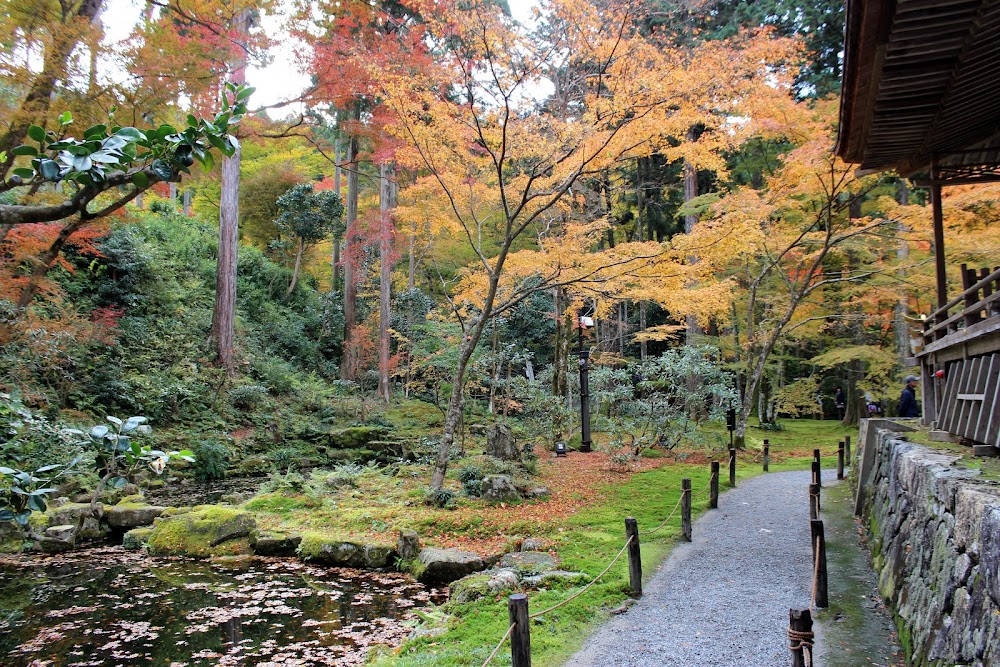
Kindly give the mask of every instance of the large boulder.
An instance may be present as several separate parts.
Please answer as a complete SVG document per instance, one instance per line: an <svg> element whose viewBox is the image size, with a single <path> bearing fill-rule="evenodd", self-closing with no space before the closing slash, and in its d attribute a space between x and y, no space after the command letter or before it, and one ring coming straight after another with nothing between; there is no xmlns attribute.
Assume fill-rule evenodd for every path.
<svg viewBox="0 0 1000 667"><path fill-rule="evenodd" d="M396 554L395 549L390 545L374 543L367 543L312 532L303 534L297 553L304 561L326 565L372 569L383 569L391 566Z"/></svg>
<svg viewBox="0 0 1000 667"><path fill-rule="evenodd" d="M152 525L153 521L165 511L166 507L137 503L121 503L105 510L104 518L108 525L114 528L129 529Z"/></svg>
<svg viewBox="0 0 1000 667"><path fill-rule="evenodd" d="M126 550L140 550L146 546L153 529L148 527L134 528L125 533L123 537L122 547Z"/></svg>
<svg viewBox="0 0 1000 667"><path fill-rule="evenodd" d="M499 563L499 567L512 569L523 575L555 570L558 566L558 559L549 553L537 551L523 551L504 554Z"/></svg>
<svg viewBox="0 0 1000 667"><path fill-rule="evenodd" d="M483 569L485 565L482 558L474 553L450 549L424 548L420 552L416 560L411 567L411 572L420 582L428 584L446 584Z"/></svg>
<svg viewBox="0 0 1000 667"><path fill-rule="evenodd" d="M405 561L410 561L417 557L421 549L418 533L412 530L402 529L399 533L396 550L400 558Z"/></svg>
<svg viewBox="0 0 1000 667"><path fill-rule="evenodd" d="M198 558L232 555L251 554L250 541L256 530L255 520L249 513L226 507L204 506L168 517L163 514L157 520L148 541L149 553L156 556L186 556Z"/></svg>
<svg viewBox="0 0 1000 667"><path fill-rule="evenodd" d="M487 439L486 454L505 461L521 462L521 454L515 440L513 430L507 425L503 423L496 423L489 428L487 432Z"/></svg>
<svg viewBox="0 0 1000 667"><path fill-rule="evenodd" d="M78 528L77 524L63 524L51 526L45 529L43 535L35 542L35 548L45 553L61 553L72 549L76 543Z"/></svg>
<svg viewBox="0 0 1000 667"><path fill-rule="evenodd" d="M70 525L75 527L73 544L90 541L97 541L103 539L107 532L106 526L102 525L101 520L104 515L104 506L100 503L93 504L89 503L65 503L55 508L51 508L44 514L48 527Z"/></svg>
<svg viewBox="0 0 1000 667"><path fill-rule="evenodd" d="M295 556L302 540L302 536L280 533L259 533L252 538L251 546L255 554L262 556L273 556L286 557Z"/></svg>
<svg viewBox="0 0 1000 667"><path fill-rule="evenodd" d="M365 448L372 449L369 444L375 441L385 441L389 433L389 429L381 426L358 426L329 431L327 438L327 444L334 449L356 449Z"/></svg>
<svg viewBox="0 0 1000 667"><path fill-rule="evenodd" d="M481 496L484 500L492 502L508 502L522 499L521 496L513 482L512 477L505 475L488 475L482 480L481 489Z"/></svg>
<svg viewBox="0 0 1000 667"><path fill-rule="evenodd" d="M519 585L519 578L514 571L506 569L498 569L469 575L451 583L449 587L449 602L459 604L476 600L488 596L492 596L516 589Z"/></svg>

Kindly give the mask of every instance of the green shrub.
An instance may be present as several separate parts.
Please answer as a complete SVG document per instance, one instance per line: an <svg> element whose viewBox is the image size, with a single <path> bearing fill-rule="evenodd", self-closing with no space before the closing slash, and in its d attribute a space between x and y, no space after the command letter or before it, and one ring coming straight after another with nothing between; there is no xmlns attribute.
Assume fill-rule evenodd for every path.
<svg viewBox="0 0 1000 667"><path fill-rule="evenodd" d="M229 400L232 405L238 409L246 411L252 410L259 405L268 394L267 388L261 385L251 384L235 387L229 391Z"/></svg>
<svg viewBox="0 0 1000 667"><path fill-rule="evenodd" d="M271 462L272 466L277 470L288 470L296 466L299 462L301 458L301 453L297 448L291 447L282 447L269 451L268 458Z"/></svg>
<svg viewBox="0 0 1000 667"><path fill-rule="evenodd" d="M463 485L463 489L467 496L474 497L479 497L481 493L482 480L485 475L482 469L477 466L469 465L461 468L458 473L458 479Z"/></svg>
<svg viewBox="0 0 1000 667"><path fill-rule="evenodd" d="M358 479L367 469L366 467L355 463L346 463L337 466L331 471L325 473L315 472L312 475L312 479L327 488L334 489L345 487L357 488L358 483Z"/></svg>
<svg viewBox="0 0 1000 667"><path fill-rule="evenodd" d="M451 490L440 488L435 490L429 490L425 497L425 503L432 506L442 508L454 508L455 494Z"/></svg>
<svg viewBox="0 0 1000 667"><path fill-rule="evenodd" d="M199 441L193 447L195 457L194 474L197 479L205 481L210 480L217 480L225 478L228 466L229 450L224 444L213 441Z"/></svg>
<svg viewBox="0 0 1000 667"><path fill-rule="evenodd" d="M280 396L290 394L294 388L293 377L295 372L291 365L282 360L271 357L263 357L255 360L251 363L252 371L261 384L267 386L272 394Z"/></svg>
<svg viewBox="0 0 1000 667"><path fill-rule="evenodd" d="M272 472L268 480L261 487L261 493L301 493L307 490L307 481L304 475L294 470L289 469L284 473L277 471Z"/></svg>

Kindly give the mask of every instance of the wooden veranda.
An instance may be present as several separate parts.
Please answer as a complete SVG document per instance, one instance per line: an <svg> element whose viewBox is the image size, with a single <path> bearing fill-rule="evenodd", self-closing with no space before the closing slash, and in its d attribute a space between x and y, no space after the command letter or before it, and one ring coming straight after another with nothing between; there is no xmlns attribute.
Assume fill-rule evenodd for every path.
<svg viewBox="0 0 1000 667"><path fill-rule="evenodd" d="M946 241L941 201L942 186L1000 181L1000 0L848 0L840 123L836 154L865 171L893 170L930 189L933 214L937 309L926 316L922 350L917 353L923 383L923 423L976 443L1000 447L1000 267L1000 257L990 267L961 267L962 292L948 298Z"/></svg>

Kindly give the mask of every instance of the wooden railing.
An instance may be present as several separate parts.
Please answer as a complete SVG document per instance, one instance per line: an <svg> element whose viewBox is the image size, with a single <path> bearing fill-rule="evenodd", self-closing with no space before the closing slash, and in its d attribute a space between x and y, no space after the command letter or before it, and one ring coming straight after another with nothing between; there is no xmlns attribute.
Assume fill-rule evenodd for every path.
<svg viewBox="0 0 1000 667"><path fill-rule="evenodd" d="M928 316L924 323L923 338L925 348L932 343L960 330L971 327L994 316L1000 315L1000 268L995 268L991 274L989 268L969 269L964 263L961 267L961 272L964 292ZM958 305L962 305L961 310L951 313Z"/></svg>

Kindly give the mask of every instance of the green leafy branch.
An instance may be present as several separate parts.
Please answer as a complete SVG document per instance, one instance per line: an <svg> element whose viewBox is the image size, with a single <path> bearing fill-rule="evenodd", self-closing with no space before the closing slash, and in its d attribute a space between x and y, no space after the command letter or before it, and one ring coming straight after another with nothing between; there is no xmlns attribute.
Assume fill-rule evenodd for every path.
<svg viewBox="0 0 1000 667"><path fill-rule="evenodd" d="M180 129L168 124L145 130L115 124L113 107L107 123L95 125L85 130L80 140L68 134L73 118L67 111L58 118L58 130L48 130L36 125L30 126L26 134L32 142L13 148L11 154L28 160L28 164L14 168L8 179L0 183L0 193L22 187L33 191L43 186L59 183L69 186L73 194L63 202L49 205L0 204L0 225L12 225L54 221L78 214L85 220L102 217L120 208L157 182L178 181L197 160L206 172L214 168L213 150L231 157L240 145L233 133L245 115L247 102L254 88L227 83L221 99L221 108L211 120L188 115L186 126ZM118 196L96 211L88 207L98 196L110 190L119 190ZM0 153L0 162L8 157Z"/></svg>

